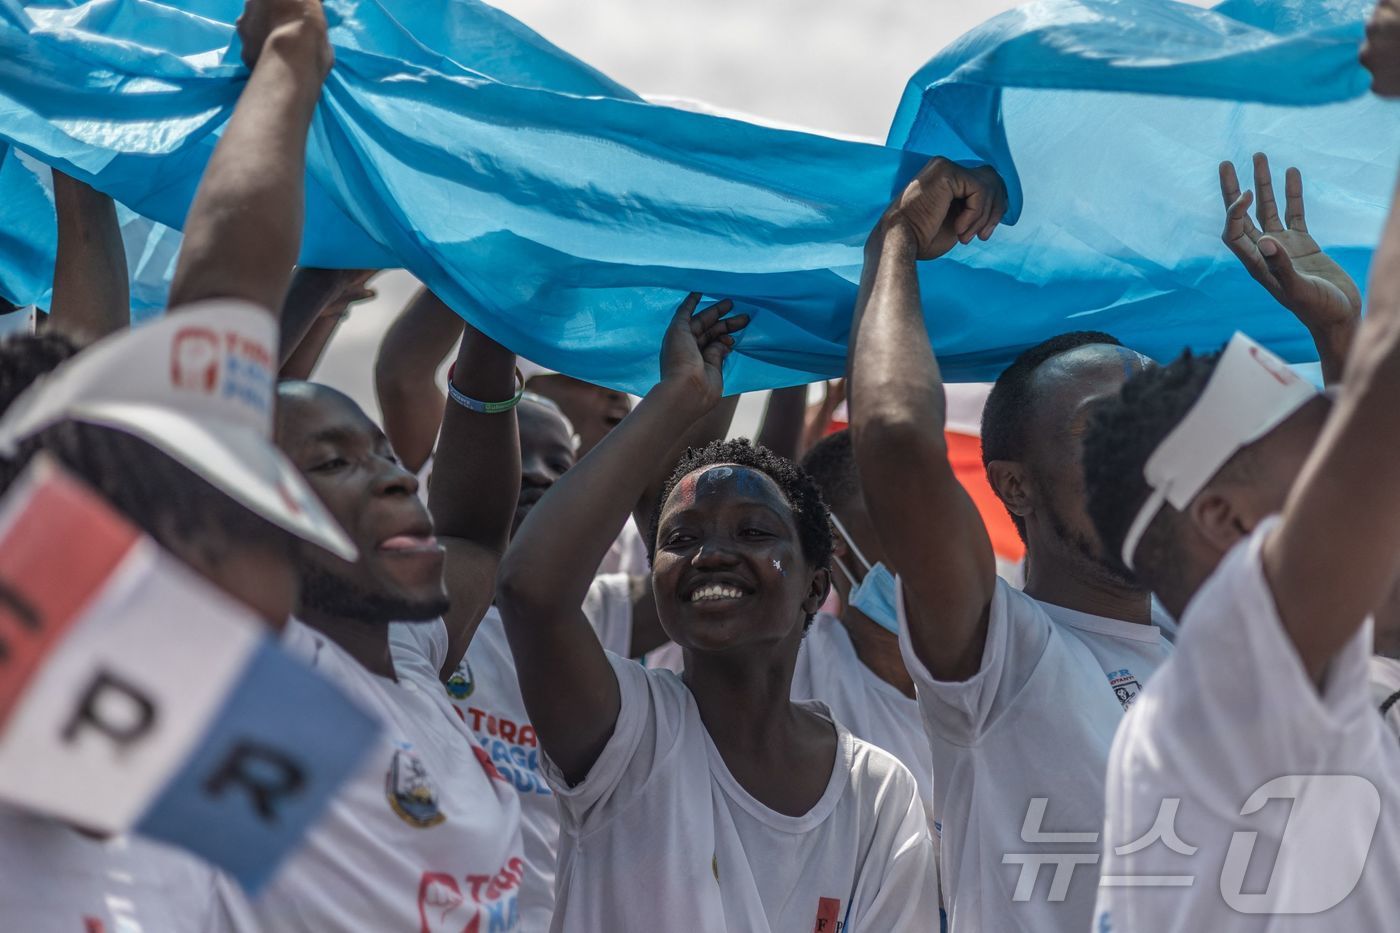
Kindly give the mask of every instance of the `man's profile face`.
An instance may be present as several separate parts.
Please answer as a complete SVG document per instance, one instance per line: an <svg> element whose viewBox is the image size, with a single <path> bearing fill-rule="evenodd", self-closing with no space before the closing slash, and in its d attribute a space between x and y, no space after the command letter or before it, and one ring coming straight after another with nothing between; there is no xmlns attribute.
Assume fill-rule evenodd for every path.
<svg viewBox="0 0 1400 933"><path fill-rule="evenodd" d="M357 618L367 615L379 621L427 619L443 613L448 605L443 579L444 551L434 536L432 520L417 494L418 481L399 464L386 437L353 401L337 391L310 383L282 383L278 392L277 442L359 549L359 558L352 564L318 549L303 548L301 562L303 581L302 603L334 615Z"/></svg>

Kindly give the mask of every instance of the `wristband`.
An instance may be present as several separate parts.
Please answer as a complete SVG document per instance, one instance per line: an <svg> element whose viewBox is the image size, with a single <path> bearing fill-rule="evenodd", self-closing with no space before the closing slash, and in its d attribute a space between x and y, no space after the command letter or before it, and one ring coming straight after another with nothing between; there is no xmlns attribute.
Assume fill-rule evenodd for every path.
<svg viewBox="0 0 1400 933"><path fill-rule="evenodd" d="M508 400L487 402L472 398L459 391L452 380L455 374L455 363L449 368L448 381L448 395L454 402L471 411L484 414L498 414L512 410L518 405L524 393L524 379L518 367L514 370L517 383L517 390L514 396Z"/></svg>

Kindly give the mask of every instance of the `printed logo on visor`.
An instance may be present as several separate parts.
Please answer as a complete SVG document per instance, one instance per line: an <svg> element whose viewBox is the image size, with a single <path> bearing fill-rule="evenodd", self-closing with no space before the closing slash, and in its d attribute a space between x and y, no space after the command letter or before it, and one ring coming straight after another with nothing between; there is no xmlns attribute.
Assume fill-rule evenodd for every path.
<svg viewBox="0 0 1400 933"><path fill-rule="evenodd" d="M212 393L217 387L219 375L219 336L212 330L204 328L185 328L175 334L172 342L171 363L171 381L174 388Z"/></svg>
<svg viewBox="0 0 1400 933"><path fill-rule="evenodd" d="M272 406L272 394L276 379L272 353L265 343L231 329L220 332L208 327L185 327L175 332L172 338L170 356L171 386L177 390L195 392L248 407L261 418L266 417Z"/></svg>

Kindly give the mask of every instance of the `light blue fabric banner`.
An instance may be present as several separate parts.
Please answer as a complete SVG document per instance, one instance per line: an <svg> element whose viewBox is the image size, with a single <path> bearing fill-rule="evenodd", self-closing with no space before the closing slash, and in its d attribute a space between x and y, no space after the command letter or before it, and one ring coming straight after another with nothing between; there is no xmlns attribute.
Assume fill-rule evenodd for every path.
<svg viewBox="0 0 1400 933"><path fill-rule="evenodd" d="M640 392L653 384L658 337L674 305L689 289L731 298L755 319L728 365L731 392L804 382L841 373L865 235L926 152L993 162L1007 177L1020 222L923 270L925 305L946 375L952 379L990 379L1022 347L1065 329L1100 327L1159 357L1188 344L1211 347L1241 326L1296 360L1311 356L1305 333L1242 272L1218 240L1222 219L1214 163L1261 149L1304 168L1313 233L1361 278L1378 234L1400 148L1400 121L1392 107L1365 96L1367 77L1355 61L1368 0L1233 0L1213 12L1165 0L1045 0L993 20L952 45L917 74L898 111L889 148L839 141L647 104L488 6L469 0L328 0L337 58L312 130L305 262L342 267L405 266L485 331L531 359L590 380ZM0 0L0 138L105 190L142 214L177 228L244 78L231 44L234 0L101 0L42 8ZM9 275L9 256L0 250L0 282Z"/></svg>
<svg viewBox="0 0 1400 933"><path fill-rule="evenodd" d="M21 306L34 305L46 310L50 307L57 246L56 219L49 168L6 146L0 146L0 298ZM115 207L125 246L133 321L140 321L159 314L165 307L181 240L180 232L144 217L119 204Z"/></svg>

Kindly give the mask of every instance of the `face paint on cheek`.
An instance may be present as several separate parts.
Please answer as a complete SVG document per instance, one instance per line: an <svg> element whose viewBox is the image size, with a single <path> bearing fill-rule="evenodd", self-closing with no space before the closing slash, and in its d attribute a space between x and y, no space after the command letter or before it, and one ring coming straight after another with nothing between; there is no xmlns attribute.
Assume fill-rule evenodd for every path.
<svg viewBox="0 0 1400 933"><path fill-rule="evenodd" d="M786 576L786 572L783 568L780 560L772 559L772 564L776 572L783 576Z"/></svg>

